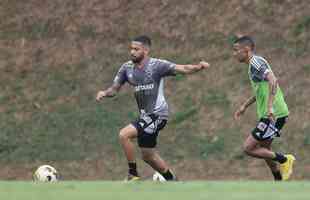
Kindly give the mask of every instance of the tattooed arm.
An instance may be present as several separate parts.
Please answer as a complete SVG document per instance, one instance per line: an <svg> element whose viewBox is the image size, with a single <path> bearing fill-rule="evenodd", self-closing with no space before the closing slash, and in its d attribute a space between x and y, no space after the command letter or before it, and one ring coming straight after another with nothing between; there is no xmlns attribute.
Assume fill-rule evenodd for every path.
<svg viewBox="0 0 310 200"><path fill-rule="evenodd" d="M119 84L114 83L112 86L105 90L102 90L97 93L96 100L99 101L103 98L106 97L114 97L119 90L121 89L121 85Z"/></svg>

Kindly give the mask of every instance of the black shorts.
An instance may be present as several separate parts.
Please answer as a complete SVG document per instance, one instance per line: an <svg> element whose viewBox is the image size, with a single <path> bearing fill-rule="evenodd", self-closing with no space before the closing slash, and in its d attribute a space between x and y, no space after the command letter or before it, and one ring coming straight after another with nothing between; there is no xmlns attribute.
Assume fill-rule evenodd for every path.
<svg viewBox="0 0 310 200"><path fill-rule="evenodd" d="M135 121L131 123L138 131L138 143L139 147L146 148L152 148L156 147L157 141L157 137L159 133L159 131L163 129L168 121L165 119L161 119L156 115L152 114L150 115L146 115L139 118Z"/></svg>
<svg viewBox="0 0 310 200"><path fill-rule="evenodd" d="M252 132L252 136L257 140L262 141L267 140L271 140L275 137L280 137L280 131L283 127L286 122L288 117L286 116L287 117L282 117L277 119L275 123L271 122L271 120L267 118L261 118L257 125L253 130Z"/></svg>

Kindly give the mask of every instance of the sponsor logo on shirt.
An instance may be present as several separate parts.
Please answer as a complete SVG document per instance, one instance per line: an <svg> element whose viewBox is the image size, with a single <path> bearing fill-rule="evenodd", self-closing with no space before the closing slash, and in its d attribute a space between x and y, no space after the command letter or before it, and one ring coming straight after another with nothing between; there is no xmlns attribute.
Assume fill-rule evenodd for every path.
<svg viewBox="0 0 310 200"><path fill-rule="evenodd" d="M152 90L154 88L154 84L152 83L153 84L141 85L135 86L135 90L136 92L144 90Z"/></svg>

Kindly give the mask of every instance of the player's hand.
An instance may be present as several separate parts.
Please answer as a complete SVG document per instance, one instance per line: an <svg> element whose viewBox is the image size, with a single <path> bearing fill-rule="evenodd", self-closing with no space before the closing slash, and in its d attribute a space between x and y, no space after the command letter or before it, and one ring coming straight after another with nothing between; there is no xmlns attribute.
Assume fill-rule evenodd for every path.
<svg viewBox="0 0 310 200"><path fill-rule="evenodd" d="M272 108L268 108L268 112L267 115L270 121L275 122L275 117L273 113Z"/></svg>
<svg viewBox="0 0 310 200"><path fill-rule="evenodd" d="M99 101L103 98L107 96L107 93L104 91L100 91L97 93L96 100L97 101Z"/></svg>
<svg viewBox="0 0 310 200"><path fill-rule="evenodd" d="M246 110L246 107L242 105L243 106L240 106L238 110L234 113L234 118L235 120L239 120L241 116L242 115L243 115Z"/></svg>
<svg viewBox="0 0 310 200"><path fill-rule="evenodd" d="M208 62L202 61L199 63L199 65L201 68L202 69L206 69L210 67L210 64Z"/></svg>

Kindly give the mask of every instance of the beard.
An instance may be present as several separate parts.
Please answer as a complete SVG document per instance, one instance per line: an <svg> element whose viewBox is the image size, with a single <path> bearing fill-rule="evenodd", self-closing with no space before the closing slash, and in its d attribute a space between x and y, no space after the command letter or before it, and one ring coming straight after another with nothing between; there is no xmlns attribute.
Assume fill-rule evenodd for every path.
<svg viewBox="0 0 310 200"><path fill-rule="evenodd" d="M238 60L240 63L245 63L247 59L244 57L239 57Z"/></svg>
<svg viewBox="0 0 310 200"><path fill-rule="evenodd" d="M138 57L136 57L132 55L131 56L131 61L136 64L141 62L143 60L144 56L143 55Z"/></svg>

